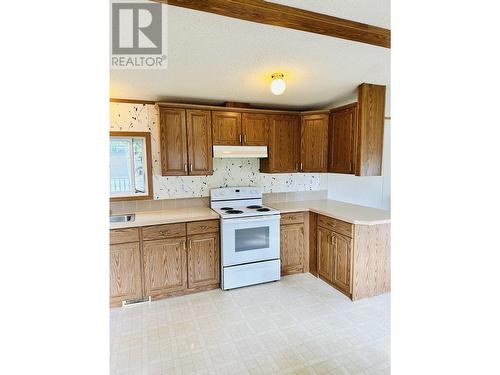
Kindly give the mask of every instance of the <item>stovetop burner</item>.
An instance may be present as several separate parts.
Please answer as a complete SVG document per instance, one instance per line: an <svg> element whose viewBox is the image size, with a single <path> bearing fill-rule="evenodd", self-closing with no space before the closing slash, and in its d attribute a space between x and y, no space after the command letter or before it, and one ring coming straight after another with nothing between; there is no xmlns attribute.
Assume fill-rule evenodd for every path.
<svg viewBox="0 0 500 375"><path fill-rule="evenodd" d="M233 208L231 207L223 207L220 209L226 211L229 210L233 210Z"/></svg>
<svg viewBox="0 0 500 375"><path fill-rule="evenodd" d="M231 210L227 210L226 213L231 214L240 214L244 212L239 210L229 209Z"/></svg>
<svg viewBox="0 0 500 375"><path fill-rule="evenodd" d="M260 208L256 210L259 212L266 212L271 210L268 208Z"/></svg>
<svg viewBox="0 0 500 375"><path fill-rule="evenodd" d="M262 208L262 206L258 205L251 205L246 207L249 209L258 209Z"/></svg>

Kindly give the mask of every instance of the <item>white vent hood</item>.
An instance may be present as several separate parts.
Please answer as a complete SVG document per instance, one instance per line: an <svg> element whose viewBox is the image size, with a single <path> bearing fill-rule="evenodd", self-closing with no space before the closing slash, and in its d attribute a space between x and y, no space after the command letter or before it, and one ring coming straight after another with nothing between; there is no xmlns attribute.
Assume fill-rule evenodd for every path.
<svg viewBox="0 0 500 375"><path fill-rule="evenodd" d="M267 146L213 146L213 157L216 158L268 158Z"/></svg>

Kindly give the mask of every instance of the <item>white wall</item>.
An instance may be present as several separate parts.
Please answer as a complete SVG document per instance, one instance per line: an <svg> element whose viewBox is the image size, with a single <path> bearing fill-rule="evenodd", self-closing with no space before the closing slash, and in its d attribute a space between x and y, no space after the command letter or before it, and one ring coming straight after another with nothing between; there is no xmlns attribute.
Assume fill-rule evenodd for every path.
<svg viewBox="0 0 500 375"><path fill-rule="evenodd" d="M386 120L384 127L384 138L382 168L382 176L377 176L361 177L343 174L328 174L328 198L341 201L378 208L389 210L390 208L391 191L390 182L390 120Z"/></svg>

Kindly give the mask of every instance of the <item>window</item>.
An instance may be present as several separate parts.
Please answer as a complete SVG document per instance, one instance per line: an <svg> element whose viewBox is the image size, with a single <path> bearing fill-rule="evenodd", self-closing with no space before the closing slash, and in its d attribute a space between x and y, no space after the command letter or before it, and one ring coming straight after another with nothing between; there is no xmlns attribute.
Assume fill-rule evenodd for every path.
<svg viewBox="0 0 500 375"><path fill-rule="evenodd" d="M135 199L144 199L151 198L151 169L150 146L150 133L112 132L110 136L110 147L109 151L110 169L110 197L114 200Z"/></svg>

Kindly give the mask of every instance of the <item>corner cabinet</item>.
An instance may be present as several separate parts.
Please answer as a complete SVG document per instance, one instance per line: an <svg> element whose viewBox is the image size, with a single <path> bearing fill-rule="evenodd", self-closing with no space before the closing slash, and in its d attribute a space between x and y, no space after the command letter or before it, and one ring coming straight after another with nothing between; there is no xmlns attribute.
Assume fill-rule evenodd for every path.
<svg viewBox="0 0 500 375"><path fill-rule="evenodd" d="M160 144L162 175L167 176L206 175L212 174L212 127L210 111L206 110L200 110L176 108L171 108L159 106Z"/></svg>
<svg viewBox="0 0 500 375"><path fill-rule="evenodd" d="M354 174L358 176L380 176L382 167L383 139L385 116L385 101L386 87L384 86L364 83L358 87L358 102L336 108L331 110L331 120L329 132L329 155L328 172Z"/></svg>
<svg viewBox="0 0 500 375"><path fill-rule="evenodd" d="M271 115L269 118L268 158L261 159L260 164L260 171L266 173L287 173L299 171L300 129L299 115Z"/></svg>
<svg viewBox="0 0 500 375"><path fill-rule="evenodd" d="M317 272L319 277L354 300L373 296L390 291L390 224L366 225L355 225L318 214L316 226L316 242Z"/></svg>
<svg viewBox="0 0 500 375"><path fill-rule="evenodd" d="M158 299L174 295L181 295L219 287L220 274L219 220L210 220L205 221L147 226L139 228L131 228L110 230L110 306L120 306L125 301L147 298Z"/></svg>

